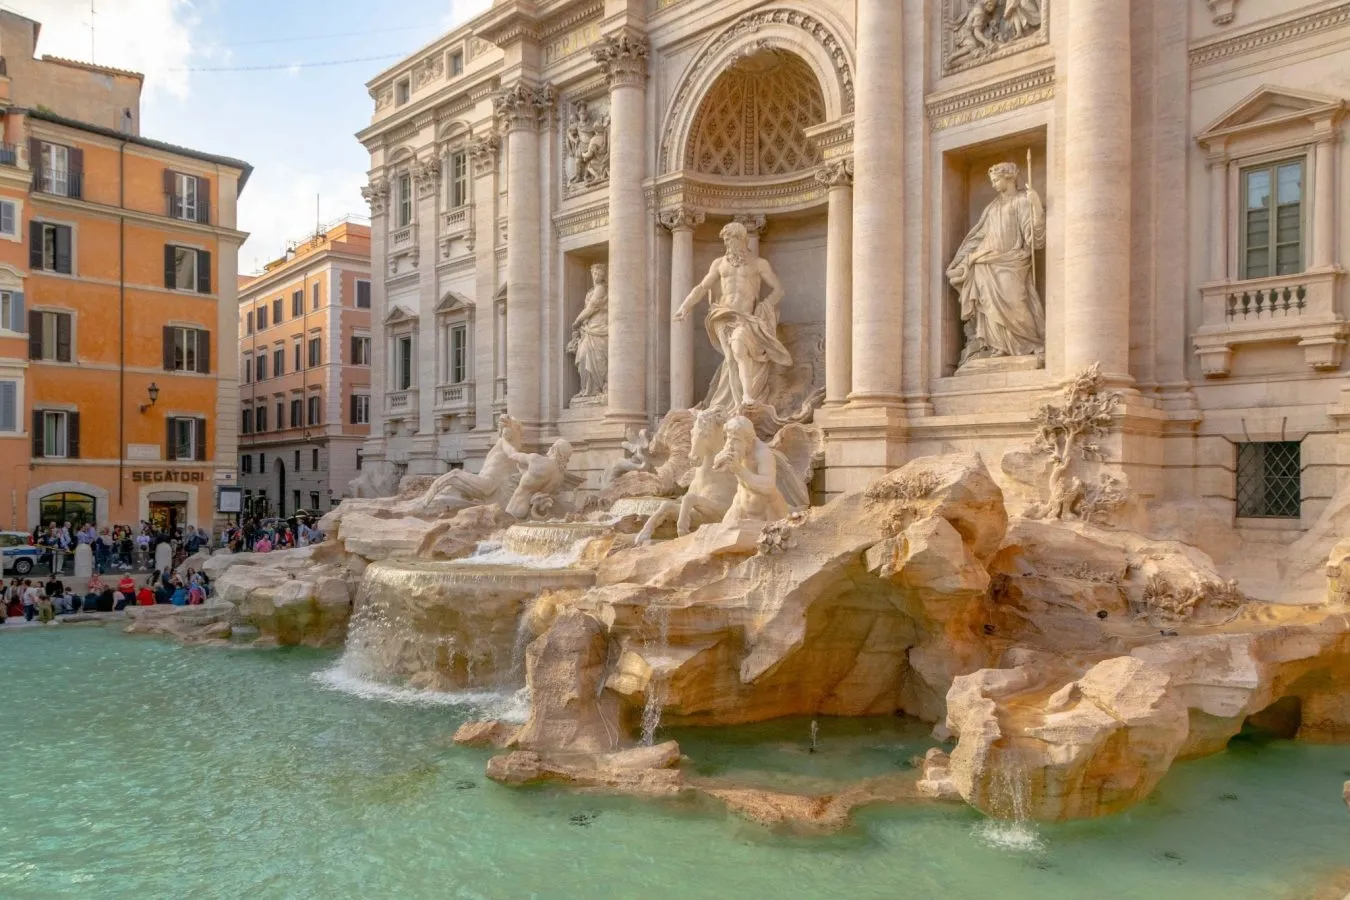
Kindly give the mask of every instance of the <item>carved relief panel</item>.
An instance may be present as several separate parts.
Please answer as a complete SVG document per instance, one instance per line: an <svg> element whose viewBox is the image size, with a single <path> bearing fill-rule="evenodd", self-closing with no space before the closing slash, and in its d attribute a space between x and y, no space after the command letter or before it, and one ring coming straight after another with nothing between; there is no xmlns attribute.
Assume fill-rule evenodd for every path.
<svg viewBox="0 0 1350 900"><path fill-rule="evenodd" d="M570 197L608 183L610 160L610 120L608 94L601 93L593 97L577 97L570 102L565 113L565 126L562 131L563 143L563 173L564 197Z"/></svg>
<svg viewBox="0 0 1350 900"><path fill-rule="evenodd" d="M942 69L944 74L950 74L984 64L1048 42L1049 0L944 0L942 28Z"/></svg>

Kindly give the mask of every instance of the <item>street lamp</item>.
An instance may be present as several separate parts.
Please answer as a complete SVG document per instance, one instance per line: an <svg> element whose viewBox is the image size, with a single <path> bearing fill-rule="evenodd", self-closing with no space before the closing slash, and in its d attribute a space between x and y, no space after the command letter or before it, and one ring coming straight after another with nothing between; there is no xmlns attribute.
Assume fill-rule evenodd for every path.
<svg viewBox="0 0 1350 900"><path fill-rule="evenodd" d="M150 403L146 404L141 404L140 411L144 415L150 408L156 404L160 391L157 385L153 382L146 388Z"/></svg>

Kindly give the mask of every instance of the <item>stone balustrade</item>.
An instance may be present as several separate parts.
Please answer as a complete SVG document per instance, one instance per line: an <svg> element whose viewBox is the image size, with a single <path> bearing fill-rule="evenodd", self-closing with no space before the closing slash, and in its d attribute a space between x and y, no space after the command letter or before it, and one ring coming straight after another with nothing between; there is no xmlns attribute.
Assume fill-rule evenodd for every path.
<svg viewBox="0 0 1350 900"><path fill-rule="evenodd" d="M436 412L446 414L463 414L473 410L475 401L475 386L473 382L461 382L461 383L442 385L438 386L436 396Z"/></svg>
<svg viewBox="0 0 1350 900"><path fill-rule="evenodd" d="M1195 349L1206 377L1226 377L1231 373L1233 352L1240 344L1295 343L1304 350L1305 364L1316 371L1335 370L1340 367L1350 326L1336 309L1336 296L1341 272L1330 270L1248 280L1218 282L1201 287L1203 324L1195 336Z"/></svg>

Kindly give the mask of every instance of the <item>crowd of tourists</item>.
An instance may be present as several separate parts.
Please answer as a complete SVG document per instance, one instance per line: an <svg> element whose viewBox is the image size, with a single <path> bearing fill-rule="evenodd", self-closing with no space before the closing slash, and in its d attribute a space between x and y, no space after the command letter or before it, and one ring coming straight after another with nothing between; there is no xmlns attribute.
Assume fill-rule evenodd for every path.
<svg viewBox="0 0 1350 900"><path fill-rule="evenodd" d="M211 543L210 533L190 525L178 527L171 532L155 528L148 522L142 522L138 528L120 525L98 529L90 523L76 528L68 521L59 525L55 521L35 528L32 534L32 543L44 551L38 563L48 565L52 572L60 574L71 561L80 545L88 545L91 551L94 571L101 575L117 570L126 571L149 569L156 547L161 543L169 543L174 549L175 565Z"/></svg>
<svg viewBox="0 0 1350 900"><path fill-rule="evenodd" d="M76 586L64 583L59 574L53 574L45 583L38 579L13 578L7 585L0 586L0 624L10 617L46 623L58 617L84 612L109 612L120 611L131 605L147 606L161 604L181 606L203 604L211 594L211 582L206 573L189 569L180 576L167 569L154 571L147 577L142 579L127 573L114 583L105 582L99 574L90 578L83 593L79 592Z"/></svg>
<svg viewBox="0 0 1350 900"><path fill-rule="evenodd" d="M325 537L316 524L311 524L304 514L286 520L249 518L225 531L225 545L233 553L245 552L266 553L275 550L304 547L321 542Z"/></svg>

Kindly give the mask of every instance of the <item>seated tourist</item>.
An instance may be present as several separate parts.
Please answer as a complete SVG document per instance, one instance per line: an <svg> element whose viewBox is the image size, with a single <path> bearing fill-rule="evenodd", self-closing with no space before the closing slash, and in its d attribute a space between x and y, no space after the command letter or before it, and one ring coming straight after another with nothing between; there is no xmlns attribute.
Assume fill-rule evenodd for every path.
<svg viewBox="0 0 1350 900"><path fill-rule="evenodd" d="M136 594L136 599L137 605L144 606L150 606L155 605L156 601L155 595L148 585L144 585Z"/></svg>

